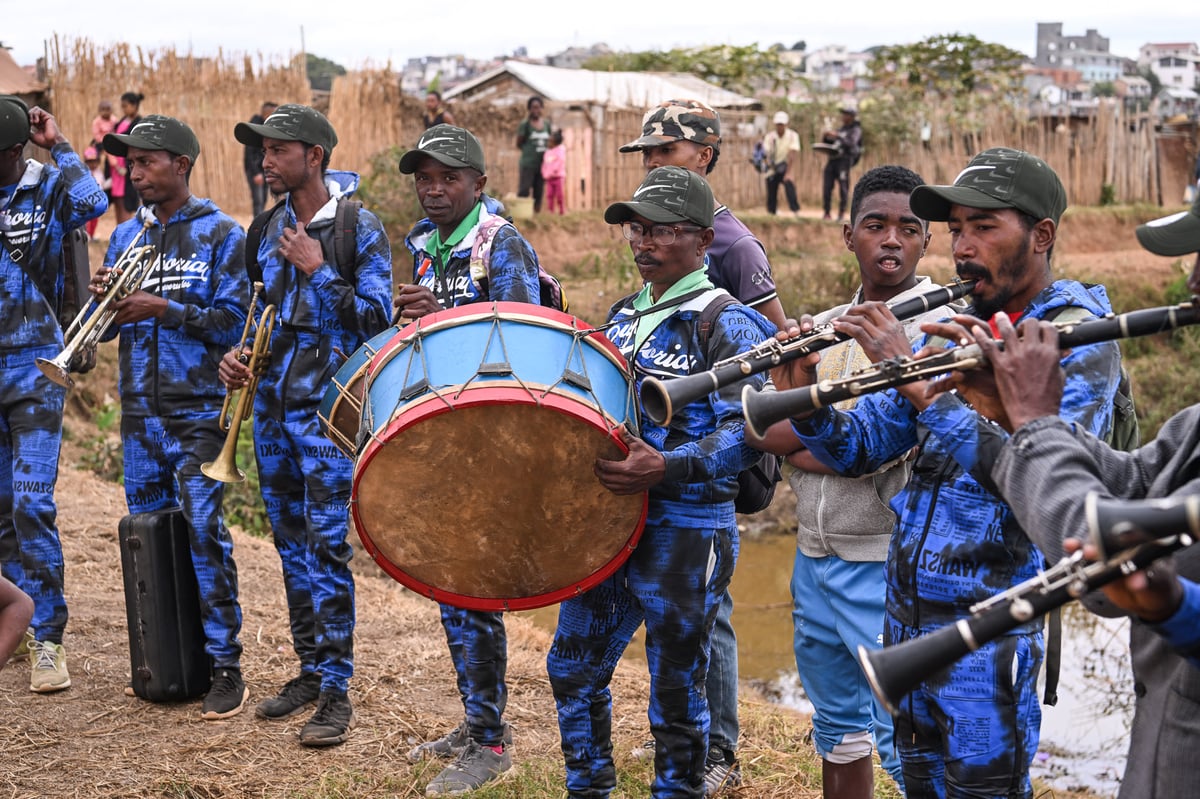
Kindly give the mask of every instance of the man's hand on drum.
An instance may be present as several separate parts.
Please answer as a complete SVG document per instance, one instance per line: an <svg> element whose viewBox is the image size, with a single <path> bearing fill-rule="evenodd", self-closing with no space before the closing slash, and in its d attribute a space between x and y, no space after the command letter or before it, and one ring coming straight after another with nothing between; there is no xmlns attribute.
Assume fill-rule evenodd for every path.
<svg viewBox="0 0 1200 799"><path fill-rule="evenodd" d="M242 361L243 357L247 362L251 355L251 350L246 348L234 348L224 354L218 369L220 379L228 390L237 390L245 387L249 382L251 375L250 368Z"/></svg>
<svg viewBox="0 0 1200 799"><path fill-rule="evenodd" d="M397 322L402 318L415 319L442 310L435 295L429 288L416 284L404 284L400 288L393 302L396 311L393 318L393 323Z"/></svg>
<svg viewBox="0 0 1200 799"><path fill-rule="evenodd" d="M659 483L665 475L666 463L663 454L626 429L622 427L621 438L630 451L624 460L617 461L598 459L594 462L594 472L603 486L617 495L628 495L642 492Z"/></svg>

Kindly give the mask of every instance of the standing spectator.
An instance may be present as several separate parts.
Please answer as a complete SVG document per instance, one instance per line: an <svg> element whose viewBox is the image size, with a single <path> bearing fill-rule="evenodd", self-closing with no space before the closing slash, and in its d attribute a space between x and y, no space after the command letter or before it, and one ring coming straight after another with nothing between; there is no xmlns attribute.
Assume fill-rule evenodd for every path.
<svg viewBox="0 0 1200 799"><path fill-rule="evenodd" d="M527 101L527 117L519 126L516 139L516 145L521 151L519 162L519 180L518 197L533 197L533 209L535 213L541 210L544 186L541 170L543 158L552 130L551 122L543 117L544 105L542 97L534 96Z"/></svg>
<svg viewBox="0 0 1200 799"><path fill-rule="evenodd" d="M425 100L425 111L423 115L423 125L426 129L442 124L455 125L454 117L449 110L445 108L440 92L434 89L428 89Z"/></svg>
<svg viewBox="0 0 1200 799"><path fill-rule="evenodd" d="M110 191L118 225L130 218L140 202L135 189L128 180L127 167L125 159L110 153L108 159L112 184ZM140 105L145 96L141 93L127 92L120 97L120 103L123 116L115 125L112 132L118 134L127 134L141 119L139 112Z"/></svg>
<svg viewBox="0 0 1200 799"><path fill-rule="evenodd" d="M834 146L824 169L822 194L823 220L830 220L833 187L836 182L839 192L839 205L837 221L841 223L844 219L849 192L849 174L851 167L857 164L861 154L862 132L855 107L848 105L840 109L842 124L837 130L827 129L822 136L824 142Z"/></svg>
<svg viewBox="0 0 1200 799"><path fill-rule="evenodd" d="M201 717L210 721L240 714L249 695L240 668L242 617L232 539L223 519L224 484L201 473L201 463L216 461L226 438L219 425L226 393L217 373L223 353L238 343L251 296L244 266L244 232L239 224L209 201L192 195L188 180L201 147L192 129L178 119L150 114L126 134L110 134L105 142L108 151L127 159L130 180L147 205L114 231L104 265L92 279L91 292L102 297L112 267L129 246L154 245L156 265L138 289L111 305L117 316L104 338L119 338L119 379L125 491L129 513L146 513L181 506L189 535L191 558L198 584L206 651L213 661L213 682L202 704Z"/></svg>
<svg viewBox="0 0 1200 799"><path fill-rule="evenodd" d="M354 589L347 521L353 465L322 433L317 412L325 390L345 357L390 324L391 250L383 226L373 212L356 208L352 272L342 273L343 254L335 251L335 242L351 238L335 235L338 204L348 202L360 183L357 174L327 168L338 137L328 120L312 107L284 103L261 124L238 123L233 133L240 144L264 148L263 170L268 189L287 198L264 224L259 245L246 255L247 267L254 266L264 282L263 302L279 309L270 344L270 361L257 386L254 410L254 434L261 489L282 566L294 649L301 673L256 707L256 717L273 721L292 717L317 701L317 709L299 732L301 746L322 747L344 743L356 721L347 690L353 673ZM228 388L244 389L251 374L233 350L221 360L221 379Z"/></svg>
<svg viewBox="0 0 1200 799"><path fill-rule="evenodd" d="M537 253L513 226L496 218L498 204L484 193L487 178L483 147L472 133L456 126L444 125L429 129L414 148L406 152L398 164L401 174L412 174L418 199L427 216L416 223L404 242L413 255L412 281L402 286L394 302L399 315L413 320L449 308L491 301L538 303L540 295ZM416 761L427 755L453 761L426 786L426 796L456 795L482 786L511 768L512 729L502 720L507 700L507 641L503 613L463 609L444 603L438 605L464 712L462 722L442 737L417 745L408 756ZM495 231L485 264L472 264L487 227Z"/></svg>
<svg viewBox="0 0 1200 799"><path fill-rule="evenodd" d="M561 128L553 132L548 143L548 147L543 156L541 172L545 186L547 206L548 211L553 212L556 206L560 215L565 213L564 197L566 166L566 155Z"/></svg>
<svg viewBox="0 0 1200 799"><path fill-rule="evenodd" d="M49 380L37 366L37 358L54 359L65 346L56 310L61 304L64 284L62 250L64 235L107 211L107 199L65 137L52 116L38 106L30 109L17 97L0 94L0 270L0 441L0 571L35 601L34 616L20 651L28 652L31 665L30 690L48 694L71 686L62 639L69 612L63 590L64 564L56 517L54 491L58 470L65 389ZM26 141L50 151L53 165L22 158Z"/></svg>
<svg viewBox="0 0 1200 799"><path fill-rule="evenodd" d="M103 152L93 145L89 145L84 151L83 158L97 184L104 190L107 196L111 188L111 179L105 171ZM94 240L99 218L91 218L85 224L85 229L90 240Z"/></svg>
<svg viewBox="0 0 1200 799"><path fill-rule="evenodd" d="M264 176L262 162L264 153L261 147L246 145L244 149L244 170L250 191L252 202L252 214L255 218L265 210L268 191ZM279 105L271 101L267 101L262 104L259 113L252 116L249 124L262 124Z"/></svg>
<svg viewBox="0 0 1200 799"><path fill-rule="evenodd" d="M104 99L99 102L97 115L91 122L91 143L99 152L103 152L103 141L105 136L114 131L117 121L114 117L114 111L110 100Z"/></svg>
<svg viewBox="0 0 1200 799"><path fill-rule="evenodd" d="M783 184L789 208L797 216L800 210L794 178L801 145L797 132L788 127L789 117L786 111L778 111L773 118L774 128L764 137L764 146L769 164L766 181L767 193L767 209L770 214L776 214L779 185Z"/></svg>
<svg viewBox="0 0 1200 799"><path fill-rule="evenodd" d="M626 430L622 438L630 452L622 461L597 459L593 468L602 486L621 496L648 491L648 515L643 535L627 562L600 584L563 602L547 665L558 714L569 797L608 797L617 783L611 736L612 699L609 686L614 670L637 629L645 622L646 659L651 681L647 714L656 746L652 797L699 797L704 793L709 715L707 696L709 637L737 559L739 540L734 505L738 473L756 460L758 454L744 443L741 392L745 386L760 388L767 378L759 373L681 408L666 428L641 415L640 436ZM700 321L709 304L729 298L705 276L704 254L713 237L714 199L705 179L692 170L669 165L651 170L630 201L609 205L604 221L621 227L645 284L640 291L617 302L610 311L608 336L629 361L638 385L650 374L666 378L707 370L716 361L734 357L763 341L774 327L765 317L737 302L730 304L707 326Z"/></svg>
<svg viewBox="0 0 1200 799"><path fill-rule="evenodd" d="M857 646L879 649L885 615L885 560L896 517L887 504L908 481L912 459L909 452L869 476L858 478L834 475L807 452L786 420L770 427L763 448L785 456L796 469L789 478L796 497L797 544L791 582L795 661L805 692L814 705L812 740L822 760L822 788L825 799L870 799L873 795L872 736L884 769L902 786L901 764L893 739L892 718L874 697L857 659ZM857 183L843 235L846 247L857 259L861 284L849 303L819 314L813 324L824 325L861 302L900 302L933 289L932 281L915 273L930 239L928 224L910 209L909 194L924 182L919 175L901 166L882 166L867 172ZM824 350L817 371L818 379L836 380L871 365L859 343L850 340ZM937 308L904 323L906 337L921 338L920 323L943 319L954 311ZM842 411L853 407L855 399L836 405Z"/></svg>

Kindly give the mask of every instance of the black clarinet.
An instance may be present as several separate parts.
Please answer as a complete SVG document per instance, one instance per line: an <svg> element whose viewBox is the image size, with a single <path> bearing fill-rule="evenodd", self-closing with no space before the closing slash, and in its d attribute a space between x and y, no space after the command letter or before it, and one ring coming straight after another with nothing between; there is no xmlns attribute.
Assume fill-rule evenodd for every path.
<svg viewBox="0 0 1200 799"><path fill-rule="evenodd" d="M772 424L851 398L896 387L956 370L962 371L986 366L987 359L977 342L965 346L953 347L922 358L903 357L886 359L838 380L822 380L812 385L783 391L762 392L747 385L743 392L743 408L748 428L760 438ZM1118 315L1112 314L1092 320L1056 322L1059 346L1063 349L1106 341L1150 335L1200 323L1200 297L1194 297L1191 302L1138 310ZM1003 348L1003 341L996 340L996 345Z"/></svg>
<svg viewBox="0 0 1200 799"><path fill-rule="evenodd" d="M970 616L923 636L875 651L859 646L858 659L877 699L894 715L901 699L926 679L949 666L962 657L1015 628L1193 543L1195 536L1200 536L1200 496L1137 501L1102 500L1093 491L1085 499L1090 538L1100 551L1118 553L1093 562L1084 561L1081 550L1065 557L1044 573L972 607Z"/></svg>
<svg viewBox="0 0 1200 799"><path fill-rule="evenodd" d="M750 376L848 340L850 336L836 331L832 325L827 325L783 342L773 338L742 354L716 363L707 371L664 381L654 377L648 377L642 381L640 396L644 412L656 425L668 424L675 408L682 407L710 393ZM897 319L906 320L966 296L976 284L974 280L957 280L888 307Z"/></svg>

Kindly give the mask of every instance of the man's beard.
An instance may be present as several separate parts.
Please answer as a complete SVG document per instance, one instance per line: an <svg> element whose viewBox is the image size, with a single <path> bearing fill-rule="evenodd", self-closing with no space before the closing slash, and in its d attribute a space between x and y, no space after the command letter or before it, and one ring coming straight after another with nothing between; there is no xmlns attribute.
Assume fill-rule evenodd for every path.
<svg viewBox="0 0 1200 799"><path fill-rule="evenodd" d="M1015 279L1030 267L1028 262L1033 248L1032 237L1025 239L1022 249L1000 263L995 275L985 267L975 262L963 262L955 267L961 279L984 279L996 293L990 298L973 297L974 312L979 318L988 320L1004 307L1013 298ZM997 277L1005 281L1005 285L999 286L996 281Z"/></svg>

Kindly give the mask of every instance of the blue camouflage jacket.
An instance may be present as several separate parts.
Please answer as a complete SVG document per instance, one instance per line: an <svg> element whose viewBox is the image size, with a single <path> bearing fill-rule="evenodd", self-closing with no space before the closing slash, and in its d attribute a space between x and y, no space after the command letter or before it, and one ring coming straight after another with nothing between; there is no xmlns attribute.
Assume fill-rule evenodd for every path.
<svg viewBox="0 0 1200 799"><path fill-rule="evenodd" d="M278 314L272 338L270 363L265 375L260 379L254 411L281 419L287 410L316 411L329 384L347 356L390 324L392 288L391 249L380 219L365 208L358 210L356 228L355 284L349 283L338 271L333 249L336 200L353 194L359 185L357 173L327 170L325 177L331 198L304 229L320 243L327 261L310 277L294 267L278 254L278 241L285 227L295 228L296 218L289 199L264 227L257 259L262 268L264 290L257 314L267 303L276 305Z"/></svg>
<svg viewBox="0 0 1200 799"><path fill-rule="evenodd" d="M887 559L887 610L898 622L916 629L941 626L968 615L971 605L1037 575L1046 566L1043 556L1022 530L987 474L1008 434L1000 427L979 415L956 394L944 394L920 413L894 389L862 398L853 410L842 412L823 408L808 419L792 423L798 435L820 461L849 476L868 474L917 445L921 446L908 483L890 502L898 518ZM1120 353L1115 341L1074 348L1062 362L1066 377L1060 415L1103 437L1112 424L1114 396L1119 379ZM1034 297L1022 317L1043 318L1062 306L1080 306L1099 316L1111 309L1103 286L1086 287L1075 281L1059 280ZM1040 628L1040 619L1012 631L1016 634ZM924 337L914 347L924 346Z"/></svg>
<svg viewBox="0 0 1200 799"><path fill-rule="evenodd" d="M709 394L675 411L667 427L654 424L644 413L640 414L641 438L665 455L666 471L661 482L649 490L650 499L711 504L732 503L738 492L737 475L760 459L762 453L749 447L744 440L744 420L741 398L743 386L751 385L760 390L766 381L766 373L760 373ZM645 377L669 379L708 370L714 363L745 352L775 333L774 325L755 310L737 303L724 308L713 324L706 349L700 343L698 328L700 314L719 291L709 291L680 305L674 313L656 327L635 354L633 348L638 319L621 320L632 315L634 294L617 303L610 312L606 335L632 364L638 396Z"/></svg>
<svg viewBox="0 0 1200 799"><path fill-rule="evenodd" d="M425 249L437 226L427 218L420 220L409 233L405 243L414 257L413 279L415 283L429 288L434 294L442 308L447 309L486 300L523 302L539 304L538 258L532 247L511 224L498 229L492 244L487 271L487 287L481 287L470 275L470 257L479 229L484 226L489 218L497 215L501 204L484 193L479 222L452 251L448 263L440 265L434 263L434 257Z"/></svg>
<svg viewBox="0 0 1200 799"><path fill-rule="evenodd" d="M0 349L14 349L64 343L57 315L63 292L62 247L64 235L89 220L101 216L108 208L107 197L93 178L90 171L68 144L55 144L51 151L55 164L45 164L32 160L27 161L25 172L15 187L0 187L0 235L5 240L0 247ZM13 256L19 253L20 263Z"/></svg>
<svg viewBox="0 0 1200 799"><path fill-rule="evenodd" d="M139 288L169 301L163 316L110 328L104 337L107 341L119 335L119 379L123 414L131 416L167 416L182 412L219 411L226 393L217 373L222 356L240 340L250 295L244 264L245 235L238 223L215 206L210 200L192 196L163 226L154 217L152 208L145 207L115 230L104 263L111 267L129 246L154 245L154 264ZM146 219L155 220L143 236L142 231Z"/></svg>

